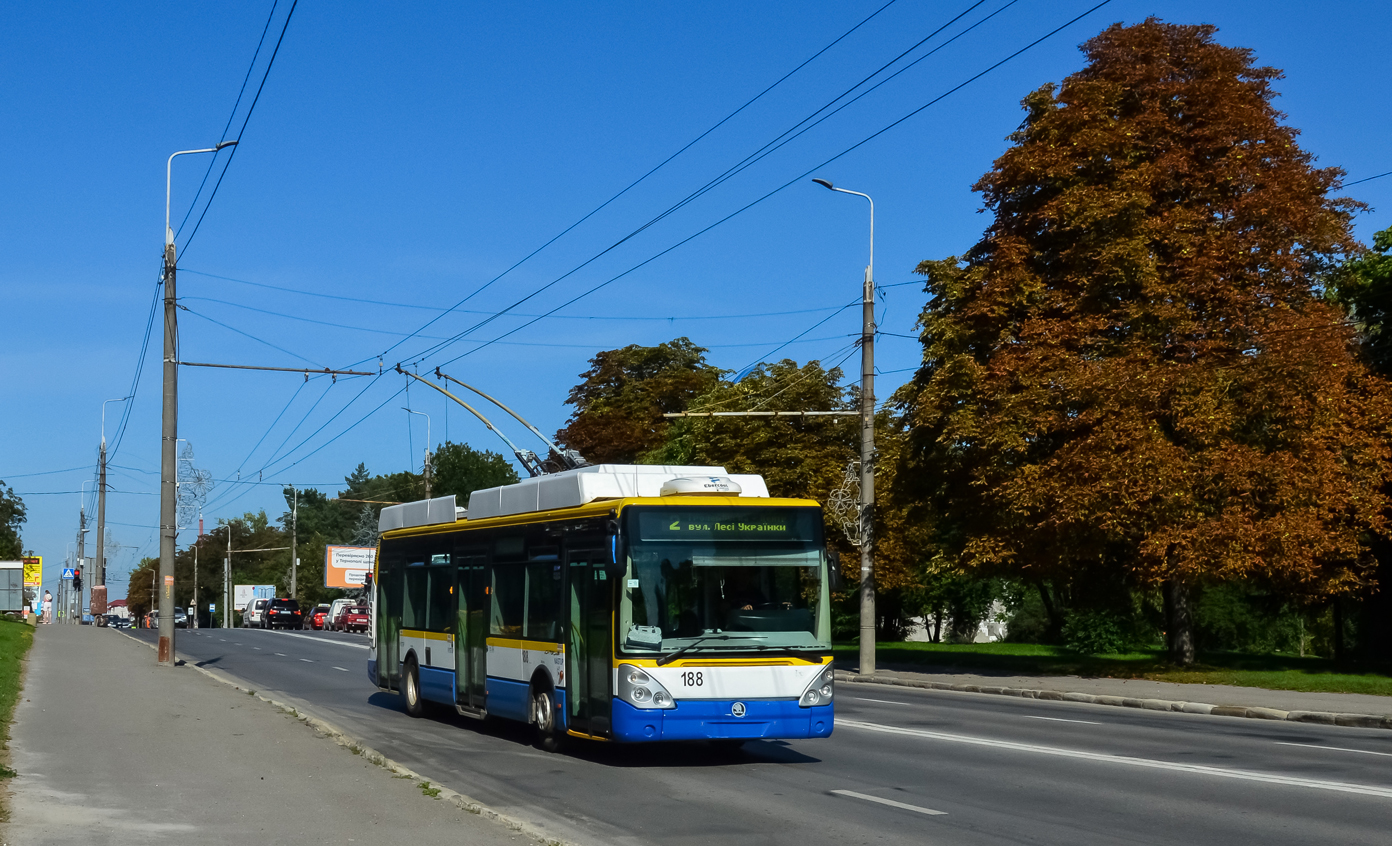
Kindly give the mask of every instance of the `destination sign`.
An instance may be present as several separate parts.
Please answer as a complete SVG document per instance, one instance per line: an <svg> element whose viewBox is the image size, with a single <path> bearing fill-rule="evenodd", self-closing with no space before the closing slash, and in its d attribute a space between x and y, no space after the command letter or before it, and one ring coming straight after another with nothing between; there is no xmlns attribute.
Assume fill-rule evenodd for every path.
<svg viewBox="0 0 1392 846"><path fill-rule="evenodd" d="M804 541L811 542L820 539L819 512L812 508L735 508L723 507L701 508L684 507L680 508L643 508L637 512L638 535L641 540L650 541Z"/></svg>

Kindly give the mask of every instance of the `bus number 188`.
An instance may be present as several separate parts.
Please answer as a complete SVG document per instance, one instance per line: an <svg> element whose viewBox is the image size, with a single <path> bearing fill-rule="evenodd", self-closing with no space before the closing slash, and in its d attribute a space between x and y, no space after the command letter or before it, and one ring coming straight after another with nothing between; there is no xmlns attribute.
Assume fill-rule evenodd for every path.
<svg viewBox="0 0 1392 846"><path fill-rule="evenodd" d="M698 686L703 686L703 673L698 671L688 671L681 674L682 684L687 687Z"/></svg>

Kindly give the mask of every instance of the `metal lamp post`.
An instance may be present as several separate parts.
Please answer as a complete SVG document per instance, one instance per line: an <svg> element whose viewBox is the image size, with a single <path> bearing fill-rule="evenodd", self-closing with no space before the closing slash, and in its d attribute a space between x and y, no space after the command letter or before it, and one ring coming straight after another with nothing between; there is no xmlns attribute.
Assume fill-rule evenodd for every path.
<svg viewBox="0 0 1392 846"><path fill-rule="evenodd" d="M425 446L425 455L423 467L423 471L425 492L426 499L431 498L431 462L430 439L430 418L428 414L424 412L415 411L409 408L404 407L401 409L410 414L425 416L427 419L427 442Z"/></svg>
<svg viewBox="0 0 1392 846"><path fill-rule="evenodd" d="M173 231L170 227L170 201L173 158L183 155L217 152L238 142L234 140L221 142L212 148L178 151L170 156L167 163L164 268L164 325L160 513L160 573L164 600L160 604L157 660L160 666L176 666L173 590L175 573L174 564L177 527L176 456L177 422L177 333L176 254Z"/></svg>
<svg viewBox="0 0 1392 846"><path fill-rule="evenodd" d="M131 398L126 397L103 400L101 414L101 437L99 457L99 485L97 519L97 546L96 561L90 579L92 587L105 587L106 562L104 544L105 528L105 505L107 457L104 429L105 406L111 402L124 402Z"/></svg>
<svg viewBox="0 0 1392 846"><path fill-rule="evenodd" d="M861 575L859 670L860 675L874 675L876 661L876 634L875 589L873 574L874 478L875 446L874 349L875 336L873 262L874 236L874 201L868 194L835 187L830 181L818 178L811 180L832 191L864 197L870 203L870 233L869 262L865 271L862 296L861 417L860 491Z"/></svg>

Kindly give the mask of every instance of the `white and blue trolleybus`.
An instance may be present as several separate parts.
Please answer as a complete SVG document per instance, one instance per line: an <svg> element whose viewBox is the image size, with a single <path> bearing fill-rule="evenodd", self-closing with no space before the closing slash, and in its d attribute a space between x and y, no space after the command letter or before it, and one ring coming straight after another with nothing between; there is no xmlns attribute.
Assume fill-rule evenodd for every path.
<svg viewBox="0 0 1392 846"><path fill-rule="evenodd" d="M568 470L472 493L466 510L447 497L383 508L373 592L369 677L380 689L398 691L414 717L432 702L474 717L495 716L532 724L541 747L554 750L566 736L621 742L709 740L734 744L751 739L827 737L833 730L833 683L830 640L829 565L820 506L813 501L771 498L761 476L727 474L723 468L601 465Z"/></svg>

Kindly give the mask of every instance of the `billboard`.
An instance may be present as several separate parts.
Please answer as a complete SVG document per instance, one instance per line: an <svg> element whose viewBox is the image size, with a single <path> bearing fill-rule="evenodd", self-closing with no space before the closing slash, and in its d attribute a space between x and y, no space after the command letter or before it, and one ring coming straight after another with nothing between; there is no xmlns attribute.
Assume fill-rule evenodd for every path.
<svg viewBox="0 0 1392 846"><path fill-rule="evenodd" d="M235 610L243 610L252 599L268 598L275 598L275 585L235 585L233 604Z"/></svg>
<svg viewBox="0 0 1392 846"><path fill-rule="evenodd" d="M328 546L326 550L325 579L325 587L334 588L361 588L374 568L376 551L376 547Z"/></svg>
<svg viewBox="0 0 1392 846"><path fill-rule="evenodd" d="M23 578L25 587L41 588L42 584L42 556L26 557L22 558L23 566Z"/></svg>

